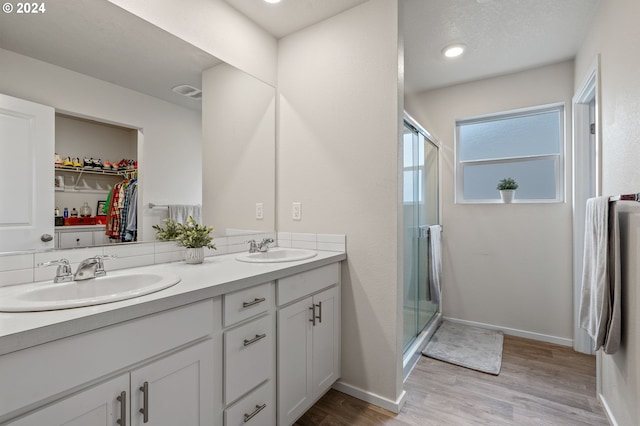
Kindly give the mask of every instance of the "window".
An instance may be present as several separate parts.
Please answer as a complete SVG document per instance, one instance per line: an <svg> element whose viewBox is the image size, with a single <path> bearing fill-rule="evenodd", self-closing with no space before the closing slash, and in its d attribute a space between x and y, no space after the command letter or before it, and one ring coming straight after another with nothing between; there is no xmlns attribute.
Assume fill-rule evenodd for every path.
<svg viewBox="0 0 640 426"><path fill-rule="evenodd" d="M457 161L456 184L456 201L464 203L484 203L499 202L500 197L496 187L499 180L508 177L514 178L519 185L514 202L562 202L564 185L563 166L564 128L564 105L557 104L460 120L456 120L456 149Z"/></svg>

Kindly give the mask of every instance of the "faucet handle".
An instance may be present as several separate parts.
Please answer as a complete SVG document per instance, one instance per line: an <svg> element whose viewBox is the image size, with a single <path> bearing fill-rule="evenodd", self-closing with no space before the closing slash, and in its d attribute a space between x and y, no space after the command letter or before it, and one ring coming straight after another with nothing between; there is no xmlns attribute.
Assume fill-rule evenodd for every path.
<svg viewBox="0 0 640 426"><path fill-rule="evenodd" d="M95 273L96 277L100 276L104 276L106 275L106 271L104 269L104 260L108 260L117 258L117 256L115 255L97 255L93 257L97 262L96 272Z"/></svg>
<svg viewBox="0 0 640 426"><path fill-rule="evenodd" d="M64 259L55 260L46 262L38 263L37 266L40 267L46 267L50 266L57 265L56 275L54 279L54 283L69 281L73 280L72 270L70 264L68 260L63 258Z"/></svg>
<svg viewBox="0 0 640 426"><path fill-rule="evenodd" d="M252 239L244 242L249 244L249 253L255 253L258 249L258 243L254 240L256 239Z"/></svg>

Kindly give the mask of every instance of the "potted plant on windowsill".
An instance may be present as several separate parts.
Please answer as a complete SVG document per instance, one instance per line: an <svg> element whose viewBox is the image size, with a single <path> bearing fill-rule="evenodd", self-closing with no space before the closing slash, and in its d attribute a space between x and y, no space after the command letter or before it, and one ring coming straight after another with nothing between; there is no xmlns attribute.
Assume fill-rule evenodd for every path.
<svg viewBox="0 0 640 426"><path fill-rule="evenodd" d="M213 239L212 233L214 229L213 227L199 224L190 216L184 224L177 223L174 219L165 219L165 227L157 225L152 226L156 231L156 238L160 240L175 240L177 244L186 248L185 258L185 262L189 264L198 264L203 262L204 258L204 248L216 249Z"/></svg>
<svg viewBox="0 0 640 426"><path fill-rule="evenodd" d="M496 188L500 191L501 198L504 203L511 203L514 197L515 191L518 187L518 185L515 180L509 177L510 178L505 178L500 180Z"/></svg>

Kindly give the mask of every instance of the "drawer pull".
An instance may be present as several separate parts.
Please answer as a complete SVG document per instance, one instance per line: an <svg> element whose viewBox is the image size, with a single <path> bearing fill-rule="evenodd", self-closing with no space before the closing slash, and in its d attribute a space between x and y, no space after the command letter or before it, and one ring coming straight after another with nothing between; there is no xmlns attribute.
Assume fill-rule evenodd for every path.
<svg viewBox="0 0 640 426"><path fill-rule="evenodd" d="M263 405L256 405L256 407L254 411L252 413L248 414L245 413L244 416L244 421L245 423L249 421L254 417L260 412L264 409L265 409L267 405L265 404L261 404Z"/></svg>
<svg viewBox="0 0 640 426"><path fill-rule="evenodd" d="M316 324L315 306L317 305L313 304L312 306L307 309L312 310L312 318L308 320L311 322L312 322L312 326L315 326Z"/></svg>
<svg viewBox="0 0 640 426"><path fill-rule="evenodd" d="M120 419L117 420L116 423L121 426L126 426L126 416L127 412L126 405L126 391L122 391L118 397L116 398L120 403Z"/></svg>
<svg viewBox="0 0 640 426"><path fill-rule="evenodd" d="M143 408L139 409L139 412L143 414L143 423L148 423L149 419L149 386L148 382L145 381L143 385L138 389L143 392Z"/></svg>
<svg viewBox="0 0 640 426"><path fill-rule="evenodd" d="M265 332L264 334L259 334L261 335L256 334L255 338L249 340L245 339L244 342L244 346L248 346L266 337L267 336Z"/></svg>
<svg viewBox="0 0 640 426"><path fill-rule="evenodd" d="M262 302L266 301L266 298L255 298L253 301L249 302L243 302L243 308L246 308L251 306L256 305Z"/></svg>
<svg viewBox="0 0 640 426"><path fill-rule="evenodd" d="M319 315L315 318L317 318L319 323L323 322L322 321L322 303L321 301L317 304L316 305L318 308Z"/></svg>

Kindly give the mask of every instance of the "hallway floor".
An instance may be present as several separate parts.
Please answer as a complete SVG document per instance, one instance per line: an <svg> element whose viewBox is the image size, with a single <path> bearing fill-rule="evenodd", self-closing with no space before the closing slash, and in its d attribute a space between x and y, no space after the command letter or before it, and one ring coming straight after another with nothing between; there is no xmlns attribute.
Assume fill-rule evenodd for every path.
<svg viewBox="0 0 640 426"><path fill-rule="evenodd" d="M595 357L577 353L567 347L505 335L502 368L499 376L492 376L425 357L421 358L405 384L405 389L408 393L406 404L397 415L331 389L295 424L299 426L340 425L405 425L420 426L443 425L556 425L560 426L579 425L609 425L595 394Z"/></svg>

